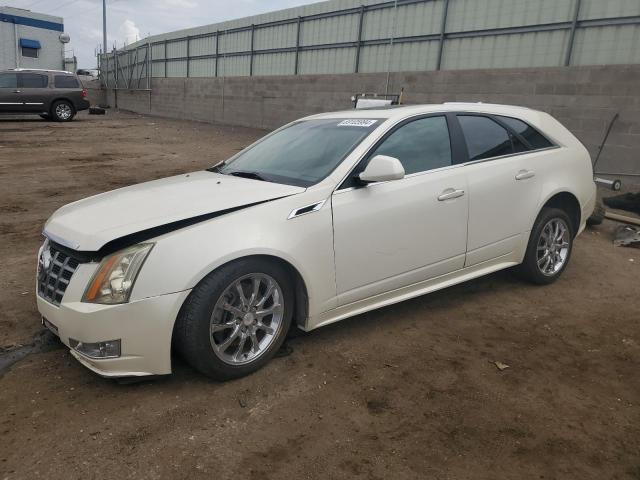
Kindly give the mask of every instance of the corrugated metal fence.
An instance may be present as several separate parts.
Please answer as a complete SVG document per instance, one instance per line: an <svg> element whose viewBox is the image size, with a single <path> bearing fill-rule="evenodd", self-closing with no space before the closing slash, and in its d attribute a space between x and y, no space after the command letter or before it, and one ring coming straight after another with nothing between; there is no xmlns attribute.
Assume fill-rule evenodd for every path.
<svg viewBox="0 0 640 480"><path fill-rule="evenodd" d="M640 63L640 0L401 0L378 3L374 0L364 0L360 6L353 0L337 0L153 37L100 57L103 81L108 88L149 89L151 77L205 77L316 74L459 69Z"/></svg>

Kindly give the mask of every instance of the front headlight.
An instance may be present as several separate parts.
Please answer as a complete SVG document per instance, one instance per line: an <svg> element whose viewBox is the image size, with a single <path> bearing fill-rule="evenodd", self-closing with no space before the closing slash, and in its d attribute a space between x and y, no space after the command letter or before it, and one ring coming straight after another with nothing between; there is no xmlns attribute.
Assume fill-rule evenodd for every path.
<svg viewBox="0 0 640 480"><path fill-rule="evenodd" d="M107 256L103 259L91 280L83 296L82 302L104 304L119 304L128 302L134 284L140 269L153 246L152 242L133 246Z"/></svg>

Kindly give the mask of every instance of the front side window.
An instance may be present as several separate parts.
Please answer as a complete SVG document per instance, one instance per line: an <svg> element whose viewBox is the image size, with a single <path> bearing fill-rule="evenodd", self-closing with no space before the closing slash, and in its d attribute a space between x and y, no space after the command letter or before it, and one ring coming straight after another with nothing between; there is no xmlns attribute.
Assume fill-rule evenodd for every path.
<svg viewBox="0 0 640 480"><path fill-rule="evenodd" d="M73 76L67 75L56 75L54 78L54 86L57 88L79 88L79 83L77 79Z"/></svg>
<svg viewBox="0 0 640 480"><path fill-rule="evenodd" d="M452 165L452 157L449 133L446 118L442 115L415 120L400 127L388 136L373 152L368 158L371 158L376 155L385 155L397 158L402 164L405 170L405 175L411 174Z"/></svg>
<svg viewBox="0 0 640 480"><path fill-rule="evenodd" d="M14 73L1 73L0 76L0 88L17 88L17 75Z"/></svg>
<svg viewBox="0 0 640 480"><path fill-rule="evenodd" d="M458 119L466 141L469 159L471 161L484 159L511 154L517 151L512 142L512 138L507 130L488 117L468 115L458 115Z"/></svg>
<svg viewBox="0 0 640 480"><path fill-rule="evenodd" d="M500 116L501 117L497 117L527 141L531 146L533 150L552 147L553 145L548 139L535 129L526 123L516 118Z"/></svg>
<svg viewBox="0 0 640 480"><path fill-rule="evenodd" d="M38 49L34 48L24 47L22 47L22 56L30 58L38 58Z"/></svg>
<svg viewBox="0 0 640 480"><path fill-rule="evenodd" d="M19 86L22 88L46 88L48 83L48 78L46 75L26 73L19 74Z"/></svg>
<svg viewBox="0 0 640 480"><path fill-rule="evenodd" d="M295 123L266 137L254 146L241 152L223 164L212 168L211 171L232 175L300 186L309 186L319 182L331 173L348 154L374 130L382 122L377 119L326 119L324 120L308 120Z"/></svg>

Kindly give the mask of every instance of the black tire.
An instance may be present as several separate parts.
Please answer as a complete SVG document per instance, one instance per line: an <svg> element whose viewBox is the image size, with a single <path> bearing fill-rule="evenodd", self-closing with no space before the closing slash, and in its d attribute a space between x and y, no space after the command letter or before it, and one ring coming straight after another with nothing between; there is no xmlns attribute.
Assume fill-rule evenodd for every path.
<svg viewBox="0 0 640 480"><path fill-rule="evenodd" d="M51 111L51 115L52 119L58 122L68 122L72 121L75 116L76 112L73 104L66 100L58 100L52 104Z"/></svg>
<svg viewBox="0 0 640 480"><path fill-rule="evenodd" d="M569 263L572 251L575 234L574 228L569 217L565 211L557 208L543 208L536 220L532 229L523 262L517 268L517 273L524 279L535 284L544 285L550 284L556 281L560 276ZM538 265L538 248L545 226L550 222L557 219L562 221L568 230L568 237L566 240L568 244L566 255L563 263L559 269L552 273L543 273Z"/></svg>
<svg viewBox="0 0 640 480"><path fill-rule="evenodd" d="M263 367L277 352L286 338L292 320L294 309L294 289L290 274L286 269L274 262L266 259L249 257L228 264L211 273L196 286L185 302L178 317L174 331L174 347L194 369L216 380L229 380L247 375ZM214 352L211 342L211 316L218 300L227 288L243 276L256 273L270 276L277 282L283 294L284 308L280 327L271 342L255 360L241 365L233 365L225 362Z"/></svg>
<svg viewBox="0 0 640 480"><path fill-rule="evenodd" d="M587 225L592 226L599 225L603 223L605 213L605 209L601 204L597 204L592 214L586 221Z"/></svg>

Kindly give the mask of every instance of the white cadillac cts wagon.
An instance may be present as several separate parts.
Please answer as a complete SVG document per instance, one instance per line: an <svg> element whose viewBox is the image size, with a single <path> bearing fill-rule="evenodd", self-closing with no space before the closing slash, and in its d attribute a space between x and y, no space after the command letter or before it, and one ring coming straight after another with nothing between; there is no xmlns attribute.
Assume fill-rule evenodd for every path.
<svg viewBox="0 0 640 480"><path fill-rule="evenodd" d="M293 323L305 331L512 266L533 283L546 284L557 279L569 262L574 239L595 207L595 188L590 158L584 146L550 115L525 108L484 104L445 104L338 112L312 116L288 124L211 169L135 185L85 199L60 208L46 223L38 261L37 302L45 325L57 334L81 363L103 376L137 376L170 373L172 345L198 370L216 379L231 379L259 369L275 354Z"/></svg>

